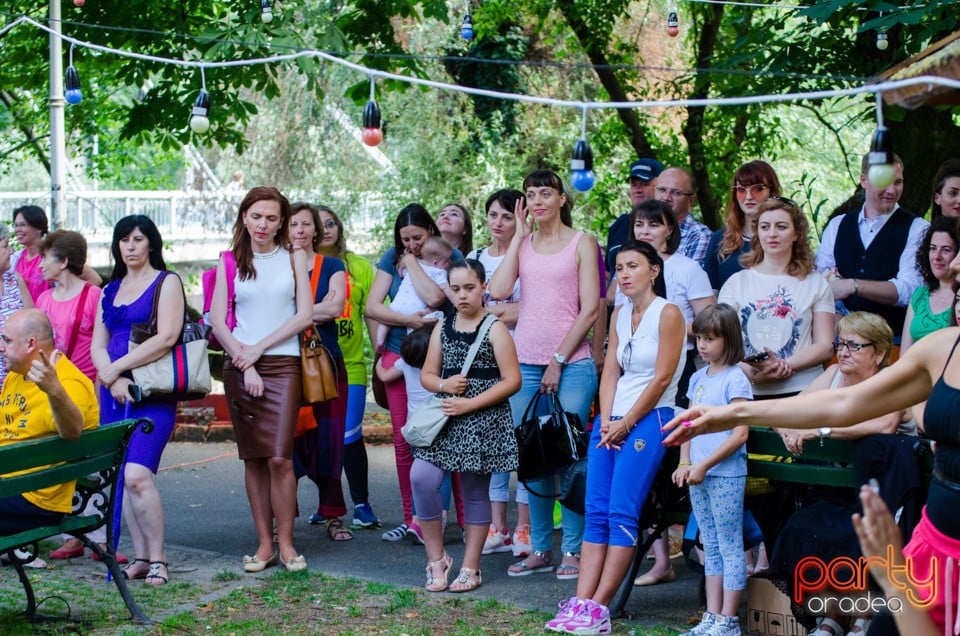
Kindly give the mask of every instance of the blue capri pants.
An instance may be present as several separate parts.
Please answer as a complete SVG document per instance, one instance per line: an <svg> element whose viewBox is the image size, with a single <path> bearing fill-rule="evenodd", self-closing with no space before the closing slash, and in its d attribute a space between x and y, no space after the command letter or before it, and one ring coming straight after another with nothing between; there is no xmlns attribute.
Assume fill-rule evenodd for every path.
<svg viewBox="0 0 960 636"><path fill-rule="evenodd" d="M637 423L624 441L621 450L597 448L601 435L600 426L595 424L589 444L585 510L585 527L583 540L590 543L622 547L634 547L638 544L640 512L665 454L661 426L673 418L674 412L671 407L661 407L653 410Z"/></svg>

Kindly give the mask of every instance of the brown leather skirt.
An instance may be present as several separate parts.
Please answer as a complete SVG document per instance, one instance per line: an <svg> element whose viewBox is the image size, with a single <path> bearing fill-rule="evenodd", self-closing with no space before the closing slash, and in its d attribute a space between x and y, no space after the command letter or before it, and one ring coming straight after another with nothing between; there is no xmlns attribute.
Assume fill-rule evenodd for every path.
<svg viewBox="0 0 960 636"><path fill-rule="evenodd" d="M235 434L239 458L243 460L277 457L292 459L294 432L302 394L300 358L296 356L262 356L254 366L263 380L264 390L262 397L253 397L244 389L242 372L233 365L231 359L227 357L224 364L223 381Z"/></svg>

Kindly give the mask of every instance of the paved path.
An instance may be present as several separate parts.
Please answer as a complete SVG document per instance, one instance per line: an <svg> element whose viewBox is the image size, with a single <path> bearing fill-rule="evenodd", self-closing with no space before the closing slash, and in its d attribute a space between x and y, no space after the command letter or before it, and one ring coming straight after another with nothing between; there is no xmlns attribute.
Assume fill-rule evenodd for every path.
<svg viewBox="0 0 960 636"><path fill-rule="evenodd" d="M199 443L179 442L168 445L157 481L164 502L172 579L180 571L184 576L202 566L205 573L226 570L241 572L240 557L255 549L255 535L243 485L242 466L233 443ZM410 542L388 543L380 539L381 530L359 530L351 542L331 542L321 526L311 526L306 521L318 502L315 487L307 478L300 481L298 496L301 512L295 526L295 543L305 556L309 567L337 576L348 576L406 587L423 586L425 556L423 547ZM475 598L493 598L514 605L552 611L558 601L575 593L575 581L558 581L553 575L537 574L526 577L507 577L506 569L515 559L508 553L484 556L481 565L485 584L471 596ZM635 588L627 608L639 624L681 627L698 611L696 579L678 559L673 562L679 578L675 582L647 588ZM386 528L392 528L402 520L392 446L369 446L371 504ZM447 549L458 565L463 555L458 530L455 525L446 532ZM559 551L560 533L555 534L555 546Z"/></svg>

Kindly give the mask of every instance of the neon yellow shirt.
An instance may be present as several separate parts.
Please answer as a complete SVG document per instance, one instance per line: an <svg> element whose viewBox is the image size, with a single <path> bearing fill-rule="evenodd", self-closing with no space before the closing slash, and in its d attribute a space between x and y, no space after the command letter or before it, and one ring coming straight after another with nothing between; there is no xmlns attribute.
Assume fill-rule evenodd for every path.
<svg viewBox="0 0 960 636"><path fill-rule="evenodd" d="M57 434L55 422L47 396L36 384L18 373L10 371L4 381L0 396L0 446ZM99 425L99 406L92 382L64 355L55 352L55 368L63 388L82 414L84 430L95 428ZM38 507L55 512L71 513L72 509L72 500L75 488L75 480L24 494L25 499Z"/></svg>
<svg viewBox="0 0 960 636"><path fill-rule="evenodd" d="M348 253L345 258L346 270L346 300L342 316L337 320L338 340L342 353L348 376L348 384L367 385L367 364L364 355L364 334L365 330L364 313L367 298L374 279L376 271L372 264L358 254Z"/></svg>

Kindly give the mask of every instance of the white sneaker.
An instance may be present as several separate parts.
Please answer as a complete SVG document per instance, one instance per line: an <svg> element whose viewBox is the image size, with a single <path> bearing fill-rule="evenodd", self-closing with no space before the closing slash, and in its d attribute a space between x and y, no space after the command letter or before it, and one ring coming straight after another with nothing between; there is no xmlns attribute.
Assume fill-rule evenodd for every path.
<svg viewBox="0 0 960 636"><path fill-rule="evenodd" d="M717 619L717 615L705 610L699 623L695 626L686 632L681 633L680 636L705 636L709 634Z"/></svg>
<svg viewBox="0 0 960 636"><path fill-rule="evenodd" d="M739 619L739 616L731 616L717 615L714 624L706 636L742 636Z"/></svg>
<svg viewBox="0 0 960 636"><path fill-rule="evenodd" d="M524 558L533 553L530 534L530 527L527 523L516 528L512 536L512 548L513 556L517 558Z"/></svg>
<svg viewBox="0 0 960 636"><path fill-rule="evenodd" d="M507 552L511 552L513 548L512 541L509 529L505 529L504 533L499 532L492 523L489 528L488 533L481 554L484 555Z"/></svg>

